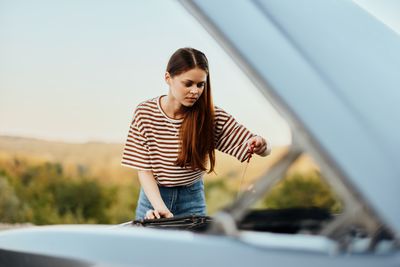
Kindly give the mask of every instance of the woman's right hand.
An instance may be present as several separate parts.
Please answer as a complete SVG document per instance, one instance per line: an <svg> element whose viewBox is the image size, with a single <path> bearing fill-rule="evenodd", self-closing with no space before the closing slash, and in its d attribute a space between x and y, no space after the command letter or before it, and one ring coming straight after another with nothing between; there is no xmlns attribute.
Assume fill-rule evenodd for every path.
<svg viewBox="0 0 400 267"><path fill-rule="evenodd" d="M155 218L159 219L163 217L164 218L169 218L173 217L173 215L168 209L158 210L151 210L151 209L147 211L144 219L155 219Z"/></svg>

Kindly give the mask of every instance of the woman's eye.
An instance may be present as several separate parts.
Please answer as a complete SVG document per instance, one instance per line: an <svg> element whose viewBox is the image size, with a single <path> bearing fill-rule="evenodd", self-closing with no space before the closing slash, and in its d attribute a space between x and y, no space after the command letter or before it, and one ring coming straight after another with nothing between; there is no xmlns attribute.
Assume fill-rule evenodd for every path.
<svg viewBox="0 0 400 267"><path fill-rule="evenodd" d="M184 83L184 86L189 87L190 87L194 84L192 83ZM197 86L199 88L203 87L205 84L206 83L198 83Z"/></svg>

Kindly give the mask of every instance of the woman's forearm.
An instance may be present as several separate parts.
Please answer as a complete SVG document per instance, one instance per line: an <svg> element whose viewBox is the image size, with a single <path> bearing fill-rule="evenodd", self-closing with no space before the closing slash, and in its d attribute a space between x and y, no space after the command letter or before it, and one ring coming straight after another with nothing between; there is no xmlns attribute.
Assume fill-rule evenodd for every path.
<svg viewBox="0 0 400 267"><path fill-rule="evenodd" d="M163 210L168 209L162 199L158 186L154 177L152 171L143 171L139 170L138 173L139 180L142 187L147 197L155 210Z"/></svg>

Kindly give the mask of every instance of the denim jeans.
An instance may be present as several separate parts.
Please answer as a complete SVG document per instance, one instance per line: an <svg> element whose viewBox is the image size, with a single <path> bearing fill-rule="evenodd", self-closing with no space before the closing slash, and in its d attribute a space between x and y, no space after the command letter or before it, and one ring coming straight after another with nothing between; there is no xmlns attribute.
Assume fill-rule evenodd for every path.
<svg viewBox="0 0 400 267"><path fill-rule="evenodd" d="M200 215L206 216L206 206L204 190L204 183L202 178L191 185L187 186L166 187L164 186L158 185L162 199L167 207L173 214L175 216ZM151 204L144 192L143 187L140 190L136 212L135 220L144 219L146 212L150 209L154 209Z"/></svg>

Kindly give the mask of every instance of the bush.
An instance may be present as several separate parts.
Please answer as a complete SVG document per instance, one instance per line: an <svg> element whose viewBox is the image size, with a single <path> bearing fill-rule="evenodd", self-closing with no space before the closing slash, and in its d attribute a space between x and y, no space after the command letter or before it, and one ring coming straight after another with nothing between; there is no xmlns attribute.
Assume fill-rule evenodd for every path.
<svg viewBox="0 0 400 267"><path fill-rule="evenodd" d="M341 212L341 203L323 180L319 172L311 172L305 175L297 173L286 177L271 190L271 191L262 201L263 207L274 208L310 207L317 207L326 209L334 213Z"/></svg>
<svg viewBox="0 0 400 267"><path fill-rule="evenodd" d="M113 187L105 187L95 180L82 177L74 179L64 176L63 169L59 163L50 163L49 162L36 166L26 166L20 173L20 177L0 178L0 214L1 222L23 222L27 221L37 224L80 223L108 223L112 220L107 216L107 210L113 203L115 197L116 191ZM4 170L0 172L6 174Z"/></svg>
<svg viewBox="0 0 400 267"><path fill-rule="evenodd" d="M15 193L14 188L10 185L8 181L4 176L0 176L0 215L1 221L11 222L15 222L18 221L19 217L20 200L19 199Z"/></svg>

